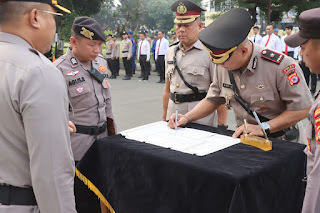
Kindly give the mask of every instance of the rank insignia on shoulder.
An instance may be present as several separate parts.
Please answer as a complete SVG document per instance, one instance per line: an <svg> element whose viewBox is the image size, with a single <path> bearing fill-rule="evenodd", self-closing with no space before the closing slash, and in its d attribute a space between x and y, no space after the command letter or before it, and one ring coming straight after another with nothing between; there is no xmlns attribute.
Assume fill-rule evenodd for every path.
<svg viewBox="0 0 320 213"><path fill-rule="evenodd" d="M107 70L104 66L100 66L99 69L99 71L104 72L108 71Z"/></svg>
<svg viewBox="0 0 320 213"><path fill-rule="evenodd" d="M72 70L65 75L67 76L72 76L73 77L77 75L80 71L76 71Z"/></svg>
<svg viewBox="0 0 320 213"><path fill-rule="evenodd" d="M269 49L266 49L261 52L261 57L265 59L273 62L277 64L280 64L284 57L284 55L282 54Z"/></svg>
<svg viewBox="0 0 320 213"><path fill-rule="evenodd" d="M78 62L76 58L74 57L73 56L70 60L73 66L79 65L78 64Z"/></svg>

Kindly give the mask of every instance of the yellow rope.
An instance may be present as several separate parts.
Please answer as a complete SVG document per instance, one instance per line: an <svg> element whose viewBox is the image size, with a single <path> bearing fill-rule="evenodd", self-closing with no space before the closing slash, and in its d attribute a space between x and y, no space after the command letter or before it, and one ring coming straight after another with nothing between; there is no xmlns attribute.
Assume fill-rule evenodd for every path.
<svg viewBox="0 0 320 213"><path fill-rule="evenodd" d="M110 204L99 190L93 183L89 180L76 168L76 174L79 179L93 192L95 193L102 202L109 210L111 213L115 213L115 211Z"/></svg>

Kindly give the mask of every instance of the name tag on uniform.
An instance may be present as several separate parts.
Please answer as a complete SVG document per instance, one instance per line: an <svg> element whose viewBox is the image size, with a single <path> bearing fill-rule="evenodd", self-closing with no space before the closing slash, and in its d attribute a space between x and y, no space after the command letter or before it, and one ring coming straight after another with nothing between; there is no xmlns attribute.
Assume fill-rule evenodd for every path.
<svg viewBox="0 0 320 213"><path fill-rule="evenodd" d="M231 88L230 89L234 87L232 86L234 85L230 84L223 83L223 87L227 88Z"/></svg>
<svg viewBox="0 0 320 213"><path fill-rule="evenodd" d="M168 64L174 64L174 61L167 61Z"/></svg>

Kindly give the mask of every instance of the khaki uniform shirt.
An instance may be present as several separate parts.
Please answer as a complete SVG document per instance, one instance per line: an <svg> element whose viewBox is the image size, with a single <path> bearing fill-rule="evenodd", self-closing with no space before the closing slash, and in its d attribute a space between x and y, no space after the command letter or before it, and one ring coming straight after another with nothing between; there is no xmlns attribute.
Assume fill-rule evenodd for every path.
<svg viewBox="0 0 320 213"><path fill-rule="evenodd" d="M114 47L112 51L113 51L112 54L113 57L115 58L119 58L120 56L120 43L117 41L114 42Z"/></svg>
<svg viewBox="0 0 320 213"><path fill-rule="evenodd" d="M265 47L255 44L253 46L253 53L248 65L241 75L240 70L232 71L239 93L244 102L248 104L249 108L253 110L267 118L272 119L278 116L285 111L296 111L311 107L312 103L313 103L312 98L299 65L290 57L284 56L283 60L278 64L260 57ZM249 114L247 112L234 98L234 92L231 86L228 71L217 64L214 76L214 80L210 87L209 91L206 98L214 103L220 104L224 104L225 102L232 107L235 112L236 121L239 126L243 124L245 119L247 119L248 123L257 124L255 118ZM298 127L300 130L300 138L304 136L300 123ZM295 78L290 78L290 73L295 75Z"/></svg>
<svg viewBox="0 0 320 213"><path fill-rule="evenodd" d="M122 40L122 52L121 56L124 57L131 57L132 53L132 43L130 39L128 38L124 40Z"/></svg>
<svg viewBox="0 0 320 213"><path fill-rule="evenodd" d="M74 124L88 126L101 126L106 121L107 117L113 118L111 103L110 87L108 79L106 78L107 64L104 58L100 54L92 63L92 67L99 71L102 74L106 76L102 84L95 80L86 70L88 70L73 54L69 47L66 54L57 59L54 63L61 71L65 80L67 87L70 104L70 119ZM106 131L97 136L77 133L71 135L71 140L72 149L73 151L75 160L79 161L90 147L96 139L108 136L108 131Z"/></svg>
<svg viewBox="0 0 320 213"><path fill-rule="evenodd" d="M106 43L106 58L108 59L114 57L113 54L113 49L115 45L115 42L112 40L108 41Z"/></svg>
<svg viewBox="0 0 320 213"><path fill-rule="evenodd" d="M307 156L307 183L303 206L302 213L320 213L320 204L319 206L320 200L320 169L319 165L320 161L320 98L318 93L317 97L314 104L309 112L307 125L305 131L307 138L307 146L304 151Z"/></svg>
<svg viewBox="0 0 320 213"><path fill-rule="evenodd" d="M185 79L189 84L198 88L200 92L207 92L211 83L212 83L215 65L209 60L209 53L198 39L190 49L186 50L182 47L181 43L179 43L176 57L178 67L182 69L182 73ZM174 49L178 46L177 45L169 47L166 56L165 70L165 75L170 81L170 93L188 94L192 94L193 92L190 88L186 86L176 70L173 63ZM170 116L177 109L180 114L184 114L192 110L196 106L199 101L190 102L175 104L170 98L169 100L167 114L167 120ZM217 126L217 117L215 112L208 116L198 120L194 122L196 123L212 126Z"/></svg>
<svg viewBox="0 0 320 213"><path fill-rule="evenodd" d="M60 72L48 59L32 47L23 39L14 35L0 32L0 95L1 99L0 104L0 184L7 184L18 187L33 188L38 206L5 206L0 204L0 213L6 213L59 213L76 213L73 185L75 171L68 127L68 100L65 84Z"/></svg>

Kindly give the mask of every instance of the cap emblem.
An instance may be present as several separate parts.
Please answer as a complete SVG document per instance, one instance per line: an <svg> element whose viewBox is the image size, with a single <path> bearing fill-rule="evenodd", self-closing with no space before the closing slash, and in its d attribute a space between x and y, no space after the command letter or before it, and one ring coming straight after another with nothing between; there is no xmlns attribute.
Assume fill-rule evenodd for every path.
<svg viewBox="0 0 320 213"><path fill-rule="evenodd" d="M88 30L84 27L82 27L82 31L79 33L81 34L87 38L91 40L93 40L94 33Z"/></svg>
<svg viewBox="0 0 320 213"><path fill-rule="evenodd" d="M178 12L181 16L182 15L187 13L187 7L182 3L181 2L177 8L177 14Z"/></svg>

